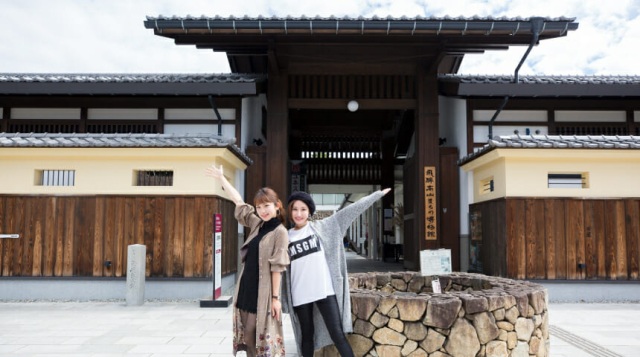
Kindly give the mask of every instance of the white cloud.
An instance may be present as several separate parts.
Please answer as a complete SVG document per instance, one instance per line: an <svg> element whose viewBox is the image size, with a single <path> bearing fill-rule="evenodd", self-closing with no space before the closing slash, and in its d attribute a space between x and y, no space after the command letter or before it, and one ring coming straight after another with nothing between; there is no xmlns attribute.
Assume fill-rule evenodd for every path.
<svg viewBox="0 0 640 357"><path fill-rule="evenodd" d="M512 1L496 0L474 1L452 0L430 1L422 0L327 0L310 2L297 0L253 0L249 1L205 0L182 1L178 0L3 0L0 20L0 72L31 72L160 73L229 72L226 55L189 46L177 46L169 39L153 35L153 31L143 27L145 16L202 16L288 16L375 16L457 16L528 17L536 16L555 17L575 17L580 27L563 38L543 41L532 50L520 74L634 74L640 71L636 70L637 47L640 42L640 0L603 1L599 0L516 0ZM527 47L515 47L507 51L493 51L480 55L466 55L460 73L487 74L512 74Z"/></svg>

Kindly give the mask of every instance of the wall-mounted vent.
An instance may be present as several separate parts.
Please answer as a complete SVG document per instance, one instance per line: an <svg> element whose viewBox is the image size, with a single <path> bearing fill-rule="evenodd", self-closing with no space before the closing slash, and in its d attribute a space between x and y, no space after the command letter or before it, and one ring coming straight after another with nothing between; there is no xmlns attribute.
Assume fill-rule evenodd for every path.
<svg viewBox="0 0 640 357"><path fill-rule="evenodd" d="M173 178L174 172L170 170L139 170L134 172L135 186L173 186Z"/></svg>
<svg viewBox="0 0 640 357"><path fill-rule="evenodd" d="M75 170L36 170L36 185L41 186L75 186Z"/></svg>
<svg viewBox="0 0 640 357"><path fill-rule="evenodd" d="M480 181L480 195L486 194L494 191L494 181L493 177L491 177Z"/></svg>
<svg viewBox="0 0 640 357"><path fill-rule="evenodd" d="M553 174L549 173L548 176L548 188L588 188L588 184L587 173L557 173Z"/></svg>

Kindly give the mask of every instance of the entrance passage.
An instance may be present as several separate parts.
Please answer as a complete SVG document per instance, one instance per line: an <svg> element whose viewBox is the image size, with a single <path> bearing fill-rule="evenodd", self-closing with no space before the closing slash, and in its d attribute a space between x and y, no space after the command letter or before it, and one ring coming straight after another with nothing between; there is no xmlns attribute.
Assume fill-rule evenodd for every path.
<svg viewBox="0 0 640 357"><path fill-rule="evenodd" d="M389 170L391 179L387 184L392 184L393 160L393 141L390 148L385 147L384 136L394 137L396 126L396 112L384 110L362 110L350 113L346 108L342 110L290 110L290 124L291 122L289 156L293 162L300 162L305 172L307 184L321 184L382 185L384 179L383 170Z"/></svg>

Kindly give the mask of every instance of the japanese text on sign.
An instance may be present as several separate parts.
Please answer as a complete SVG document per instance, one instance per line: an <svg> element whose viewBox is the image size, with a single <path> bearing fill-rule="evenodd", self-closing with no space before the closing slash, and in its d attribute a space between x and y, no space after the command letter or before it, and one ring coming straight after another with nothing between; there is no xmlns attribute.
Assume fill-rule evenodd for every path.
<svg viewBox="0 0 640 357"><path fill-rule="evenodd" d="M437 209L436 200L436 174L434 166L424 166L424 184L425 206L425 240L437 240L437 226L436 207Z"/></svg>

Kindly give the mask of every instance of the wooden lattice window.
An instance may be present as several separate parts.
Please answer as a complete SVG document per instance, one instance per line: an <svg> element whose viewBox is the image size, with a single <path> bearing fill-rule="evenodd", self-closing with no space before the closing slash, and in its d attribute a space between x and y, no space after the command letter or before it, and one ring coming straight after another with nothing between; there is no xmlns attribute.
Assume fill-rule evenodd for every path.
<svg viewBox="0 0 640 357"><path fill-rule="evenodd" d="M628 128L624 125L619 125L615 126L611 125L583 126L578 126L558 125L556 127L556 131L555 135L608 135L612 136L619 135L628 135Z"/></svg>
<svg viewBox="0 0 640 357"><path fill-rule="evenodd" d="M136 186L173 186L173 178L174 172L170 170L139 170L134 173Z"/></svg>

